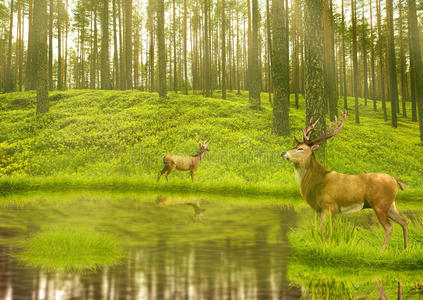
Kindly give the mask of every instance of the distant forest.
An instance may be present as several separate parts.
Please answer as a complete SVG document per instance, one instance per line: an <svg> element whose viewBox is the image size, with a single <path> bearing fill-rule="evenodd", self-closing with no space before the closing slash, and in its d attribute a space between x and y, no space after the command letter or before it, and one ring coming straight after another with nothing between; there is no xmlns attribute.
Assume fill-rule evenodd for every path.
<svg viewBox="0 0 423 300"><path fill-rule="evenodd" d="M423 68L421 55L423 24L423 0L183 0L0 0L0 92L37 90L37 113L49 112L48 91L72 89L137 89L156 93L165 98L168 92L202 94L206 97L227 97L227 91L248 91L252 107L261 108L261 92L267 92L269 96L264 98L272 104L274 118L273 129L277 135L289 135L289 115L290 93L298 108L300 95L304 96L306 103L306 119L328 116L332 121L337 114L338 101L351 111L348 115L360 123L359 98L365 99L363 103L383 112L384 119L397 128L397 116L401 114L420 124L420 138L423 143ZM322 120L316 133L324 131L327 124ZM353 106L348 108L347 97L354 97ZM407 106L411 102L411 116L407 116Z"/></svg>

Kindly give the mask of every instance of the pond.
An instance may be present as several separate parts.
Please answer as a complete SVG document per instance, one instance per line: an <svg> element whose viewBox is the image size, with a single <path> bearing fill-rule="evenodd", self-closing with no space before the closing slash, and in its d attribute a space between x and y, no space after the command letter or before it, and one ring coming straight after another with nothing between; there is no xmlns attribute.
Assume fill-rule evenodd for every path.
<svg viewBox="0 0 423 300"><path fill-rule="evenodd" d="M421 282L413 272L393 273L388 279L375 270L351 270L340 268L327 268L301 262L290 258L292 250L288 238L288 233L306 218L314 218L311 210L303 204L301 199L290 200L234 198L205 195L183 195L82 192L70 194L39 194L11 195L1 198L0 221L0 299L299 299L314 296L339 295L335 297L378 299L381 293L396 295L399 289L409 298L418 298L423 292Z"/></svg>

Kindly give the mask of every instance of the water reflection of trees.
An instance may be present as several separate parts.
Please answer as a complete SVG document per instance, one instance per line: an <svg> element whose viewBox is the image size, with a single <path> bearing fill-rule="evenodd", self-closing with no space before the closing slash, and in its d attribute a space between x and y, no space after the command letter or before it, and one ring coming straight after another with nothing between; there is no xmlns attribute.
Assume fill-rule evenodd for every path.
<svg viewBox="0 0 423 300"><path fill-rule="evenodd" d="M260 209L259 214L269 213L270 222L251 221L247 230L253 239L238 239L236 235L227 235L223 241L220 236L216 239L211 235L209 240L204 237L187 242L177 243L172 232L160 232L154 242L144 246L129 249L128 255L120 265L81 274L53 273L35 270L20 264L10 256L11 249L0 248L0 299L25 299L106 299L110 300L133 299L282 299L287 295L299 295L296 289L289 289L286 277L286 266L289 249L286 233L295 220L294 209L282 209L278 207L269 207L264 210ZM212 233L209 229L204 235Z"/></svg>

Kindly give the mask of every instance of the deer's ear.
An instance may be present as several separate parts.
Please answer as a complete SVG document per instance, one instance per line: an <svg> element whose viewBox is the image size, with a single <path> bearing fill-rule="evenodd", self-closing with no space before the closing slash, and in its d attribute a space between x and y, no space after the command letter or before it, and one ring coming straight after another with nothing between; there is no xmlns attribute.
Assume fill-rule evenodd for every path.
<svg viewBox="0 0 423 300"><path fill-rule="evenodd" d="M311 149L313 152L319 149L320 147L320 145L318 144L314 145L311 147Z"/></svg>

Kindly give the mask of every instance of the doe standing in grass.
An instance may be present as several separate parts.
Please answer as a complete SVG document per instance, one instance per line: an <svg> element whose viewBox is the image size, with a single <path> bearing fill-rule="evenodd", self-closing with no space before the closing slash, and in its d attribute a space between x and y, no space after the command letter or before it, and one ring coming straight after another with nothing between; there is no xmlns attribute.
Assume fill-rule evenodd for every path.
<svg viewBox="0 0 423 300"><path fill-rule="evenodd" d="M176 168L177 170L186 171L190 171L191 175L192 182L194 182L194 172L198 167L204 155L209 149L208 145L209 143L209 139L199 139L199 149L197 154L189 156L181 156L173 154L168 154L163 157L164 168L159 172L158 176L157 181L159 181L162 175L166 172L166 178L167 182L169 181L168 177L172 171Z"/></svg>
<svg viewBox="0 0 423 300"><path fill-rule="evenodd" d="M331 124L326 132L322 136L312 139L310 137L317 124L318 120L313 123L310 119L310 124L304 132L301 143L296 139L297 146L281 155L286 160L293 162L295 170L296 178L300 186L300 190L301 194L308 204L321 215L320 231L328 213L334 215L340 212L348 213L358 211L365 208L372 208L384 229L385 233L382 249L384 251L392 232L392 226L389 219L391 219L402 226L404 238L404 247L406 250L408 243L408 224L406 219L400 215L395 206L395 200L398 188L397 183L403 191L407 185L402 181L387 174L379 173L369 173L357 175L348 175L330 171L325 168L316 160L314 153L319 147L319 143L324 141L336 135L343 127L346 117L346 110L339 125L336 117L335 119L335 128L331 133Z"/></svg>

